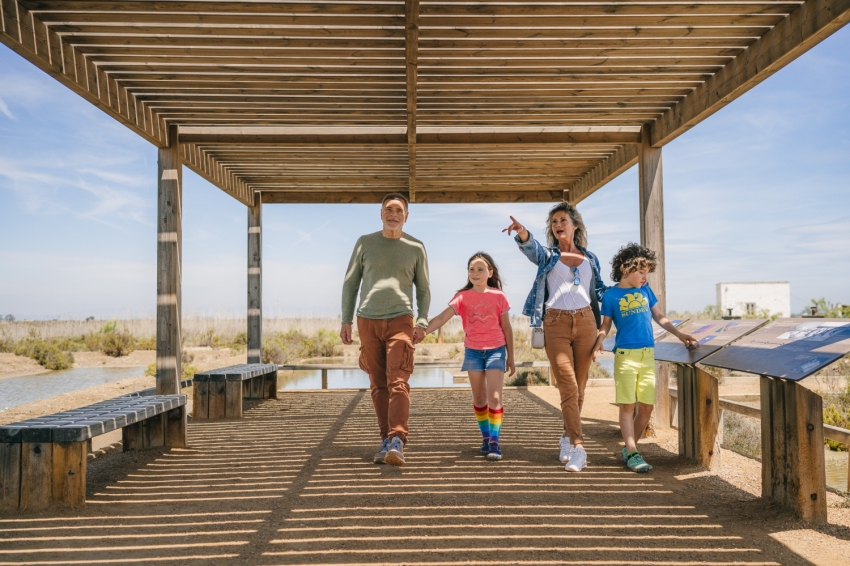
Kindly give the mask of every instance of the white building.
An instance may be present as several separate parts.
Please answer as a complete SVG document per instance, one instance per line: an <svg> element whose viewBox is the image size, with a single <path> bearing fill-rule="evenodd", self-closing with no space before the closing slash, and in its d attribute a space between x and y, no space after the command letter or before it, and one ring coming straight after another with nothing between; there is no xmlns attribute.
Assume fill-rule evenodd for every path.
<svg viewBox="0 0 850 566"><path fill-rule="evenodd" d="M790 296L790 282L722 282L716 284L717 303L723 316L744 316L748 314L755 315L767 310L771 315L778 314L782 317L791 317Z"/></svg>

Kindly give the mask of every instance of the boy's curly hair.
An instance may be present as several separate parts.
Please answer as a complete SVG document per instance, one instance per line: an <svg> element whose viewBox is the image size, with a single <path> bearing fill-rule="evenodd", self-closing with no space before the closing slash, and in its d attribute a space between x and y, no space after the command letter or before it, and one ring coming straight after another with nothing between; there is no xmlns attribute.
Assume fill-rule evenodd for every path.
<svg viewBox="0 0 850 566"><path fill-rule="evenodd" d="M611 277L613 281L620 282L624 276L643 268L647 268L649 272L654 272L657 266L657 261L655 252L636 243L631 242L620 248L612 260L612 268Z"/></svg>

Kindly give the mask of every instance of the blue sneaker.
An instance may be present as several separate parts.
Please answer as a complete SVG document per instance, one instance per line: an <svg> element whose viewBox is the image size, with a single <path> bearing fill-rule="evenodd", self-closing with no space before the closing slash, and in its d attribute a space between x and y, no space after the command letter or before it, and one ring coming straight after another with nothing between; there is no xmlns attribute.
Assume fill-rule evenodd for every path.
<svg viewBox="0 0 850 566"><path fill-rule="evenodd" d="M635 472L640 473L644 473L649 472L652 468L652 466L645 462L641 455L638 453L633 453L628 459L627 465L629 469Z"/></svg>
<svg viewBox="0 0 850 566"><path fill-rule="evenodd" d="M489 438L484 438L482 444L480 448L480 454L485 455L489 454L490 450L490 445Z"/></svg>
<svg viewBox="0 0 850 566"><path fill-rule="evenodd" d="M495 442L489 442L489 450L487 456L486 456L488 460L502 460L502 454L499 445L499 443Z"/></svg>
<svg viewBox="0 0 850 566"><path fill-rule="evenodd" d="M384 439L378 452L374 455L373 462L376 464L385 464L385 461L390 441L388 438Z"/></svg>
<svg viewBox="0 0 850 566"><path fill-rule="evenodd" d="M394 437L389 441L388 450L384 460L386 464L398 466L403 466L405 463L403 452L404 442L398 437Z"/></svg>
<svg viewBox="0 0 850 566"><path fill-rule="evenodd" d="M628 463L629 458L628 455L628 449L625 447L623 447L622 452L622 459L623 463Z"/></svg>

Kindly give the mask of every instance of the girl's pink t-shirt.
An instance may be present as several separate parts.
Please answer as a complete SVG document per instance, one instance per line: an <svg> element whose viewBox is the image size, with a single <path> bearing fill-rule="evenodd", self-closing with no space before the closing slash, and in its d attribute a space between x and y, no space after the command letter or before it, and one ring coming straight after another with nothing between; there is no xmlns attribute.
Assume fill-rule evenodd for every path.
<svg viewBox="0 0 850 566"><path fill-rule="evenodd" d="M510 306L504 292L494 288L488 288L483 292L479 293L471 289L465 290L456 294L449 304L461 318L465 336L464 345L468 348L478 350L496 349L507 344L504 332L501 326L501 315L509 311Z"/></svg>

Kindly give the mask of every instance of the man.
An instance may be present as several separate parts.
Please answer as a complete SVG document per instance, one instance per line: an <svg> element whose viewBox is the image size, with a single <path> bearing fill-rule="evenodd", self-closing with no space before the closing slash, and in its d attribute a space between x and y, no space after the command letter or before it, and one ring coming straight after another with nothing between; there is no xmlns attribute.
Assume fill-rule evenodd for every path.
<svg viewBox="0 0 850 566"><path fill-rule="evenodd" d="M414 345L424 339L430 300L428 265L424 244L401 230L408 217L408 198L395 192L383 197L380 215L383 226L381 231L360 237L355 245L344 280L342 296L342 323L340 336L344 344L352 344L352 323L359 289L360 301L357 311L357 325L361 342L360 367L369 374L371 395L383 441L374 458L375 463L401 466L405 463L403 449L408 437L409 393L408 381L413 368ZM417 315L414 323L413 299L412 295L415 284Z"/></svg>

